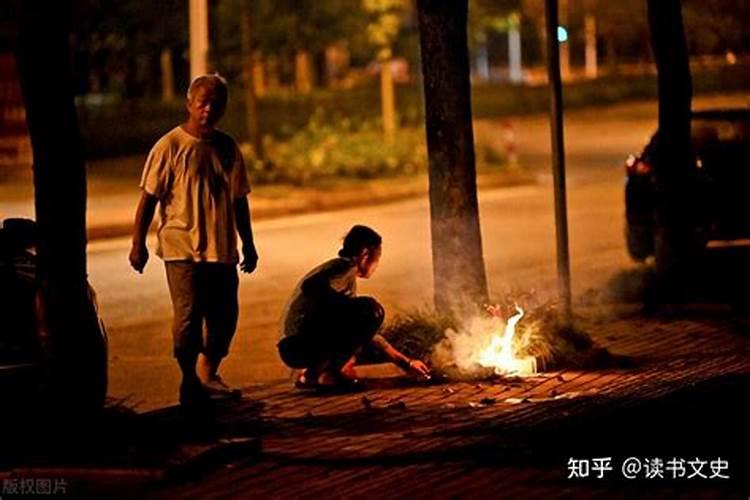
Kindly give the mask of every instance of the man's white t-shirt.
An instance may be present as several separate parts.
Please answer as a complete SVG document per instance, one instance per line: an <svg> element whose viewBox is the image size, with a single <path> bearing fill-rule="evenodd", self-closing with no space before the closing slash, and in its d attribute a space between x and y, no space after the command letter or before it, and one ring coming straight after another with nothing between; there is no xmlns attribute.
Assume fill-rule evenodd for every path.
<svg viewBox="0 0 750 500"><path fill-rule="evenodd" d="M233 203L237 199L245 196L251 191L241 154L234 140L228 135L217 130L209 139L196 138L178 126L159 139L150 152L145 163L140 185L145 192L159 199L161 220L158 231L158 245L156 254L165 261L175 261L214 262L236 264L239 260Z"/></svg>

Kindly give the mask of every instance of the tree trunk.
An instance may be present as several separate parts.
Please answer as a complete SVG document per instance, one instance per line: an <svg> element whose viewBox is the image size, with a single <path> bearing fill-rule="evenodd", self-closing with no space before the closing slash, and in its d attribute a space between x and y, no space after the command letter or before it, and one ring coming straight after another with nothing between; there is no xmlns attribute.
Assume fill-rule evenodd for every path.
<svg viewBox="0 0 750 500"><path fill-rule="evenodd" d="M304 50L298 50L295 55L295 87L298 92L303 95L308 95L312 90L312 72L309 52Z"/></svg>
<svg viewBox="0 0 750 500"><path fill-rule="evenodd" d="M171 48L167 47L164 47L161 52L160 59L162 97L162 101L167 102L173 101L175 96L174 87L174 72Z"/></svg>
<svg viewBox="0 0 750 500"><path fill-rule="evenodd" d="M488 48L487 37L483 32L482 36L482 40L478 43L476 53L476 66L477 76L484 82L488 82L490 78L489 53Z"/></svg>
<svg viewBox="0 0 750 500"><path fill-rule="evenodd" d="M390 56L381 58L380 65L381 69L380 73L381 87L381 106L384 136L386 144L393 144L395 139L396 129L395 91L392 70L392 58Z"/></svg>
<svg viewBox="0 0 750 500"><path fill-rule="evenodd" d="M418 0L417 4L424 89L426 129L429 163L429 187L435 297L435 306L439 312L452 312L460 315L469 313L488 298L477 201L475 161L470 94L469 61L467 42L467 0Z"/></svg>
<svg viewBox="0 0 750 500"><path fill-rule="evenodd" d="M257 97L255 93L254 70L254 62L252 44L252 27L249 6L247 0L242 2L241 21L241 40L243 64L243 94L246 111L246 116L248 133L257 159L262 160L264 157L263 145L259 127Z"/></svg>
<svg viewBox="0 0 750 500"><path fill-rule="evenodd" d="M584 19L585 33L585 73L587 78L595 79L598 75L597 39L596 20L594 14L587 14Z"/></svg>
<svg viewBox="0 0 750 500"><path fill-rule="evenodd" d="M658 105L659 139L656 150L656 177L659 196L657 204L657 219L656 258L657 270L664 277L676 277L684 266L693 246L694 218L690 208L690 183L691 155L690 123L692 88L687 49L679 0L648 0L648 14L652 45L658 74Z"/></svg>
<svg viewBox="0 0 750 500"><path fill-rule="evenodd" d="M519 84L523 83L522 54L520 23L517 19L517 16L511 16L511 20L508 32L508 49L509 71L509 81L514 84Z"/></svg>
<svg viewBox="0 0 750 500"><path fill-rule="evenodd" d="M32 146L36 217L38 226L38 275L41 283L43 307L52 345L56 384L65 391L60 395L72 410L86 409L101 403L101 373L90 370L99 361L96 350L101 339L91 337L92 308L88 298L86 263L86 182L83 149L73 97L72 78L69 62L68 33L72 12L71 3L66 1L50 2L42 0L26 0L23 8L18 48L18 66Z"/></svg>

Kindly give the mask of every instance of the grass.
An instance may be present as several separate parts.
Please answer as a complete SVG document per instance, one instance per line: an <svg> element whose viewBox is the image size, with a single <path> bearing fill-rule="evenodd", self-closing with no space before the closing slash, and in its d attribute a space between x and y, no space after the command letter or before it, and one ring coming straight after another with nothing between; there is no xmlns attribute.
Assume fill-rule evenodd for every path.
<svg viewBox="0 0 750 500"><path fill-rule="evenodd" d="M470 334L475 347L478 341L483 349L489 341L489 332L481 329L489 325L489 317L476 319L469 324L462 324L453 317L441 315L429 308L421 308L397 317L384 328L383 334L395 347L411 357L429 360L434 371L440 376L454 380L476 380L495 377L493 370L481 367L478 363L468 364L458 359L467 352L464 339ZM587 332L575 327L565 328L559 324L557 307L554 302L535 306L523 306L526 311L525 317L518 324L514 344L517 357L531 356L536 358L539 367L543 370L576 369L597 369L615 366L625 366L627 360L612 354L595 343ZM511 298L501 305L506 318L511 315L517 300ZM498 327L493 332L503 333ZM480 330L487 334L476 333Z"/></svg>

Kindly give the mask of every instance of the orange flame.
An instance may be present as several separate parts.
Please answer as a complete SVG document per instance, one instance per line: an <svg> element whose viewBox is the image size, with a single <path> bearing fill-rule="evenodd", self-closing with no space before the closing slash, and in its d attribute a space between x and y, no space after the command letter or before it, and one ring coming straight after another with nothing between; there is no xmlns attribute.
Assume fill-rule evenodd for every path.
<svg viewBox="0 0 750 500"><path fill-rule="evenodd" d="M524 315L524 311L516 305L517 314L509 318L505 326L503 335L494 334L491 339L489 345L480 352L477 361L481 366L485 367L494 368L495 374L505 374L509 373L518 374L525 374L532 373L536 370L534 358L517 358L513 349L513 341L516 331L516 326Z"/></svg>

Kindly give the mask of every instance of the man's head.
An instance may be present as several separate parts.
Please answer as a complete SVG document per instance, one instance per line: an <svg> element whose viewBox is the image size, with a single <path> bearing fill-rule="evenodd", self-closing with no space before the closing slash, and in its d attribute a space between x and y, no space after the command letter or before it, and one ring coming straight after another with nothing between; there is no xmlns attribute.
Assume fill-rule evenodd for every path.
<svg viewBox="0 0 750 500"><path fill-rule="evenodd" d="M339 256L351 259L354 263L357 269L358 276L364 278L368 278L372 276L376 270L382 253L382 239L380 235L371 228L363 225L354 225L344 238L342 249L339 252Z"/></svg>
<svg viewBox="0 0 750 500"><path fill-rule="evenodd" d="M228 87L225 79L217 74L210 74L196 77L191 83L187 92L187 100L186 107L189 114L189 120L199 127L205 129L213 129L223 115L228 101Z"/></svg>

